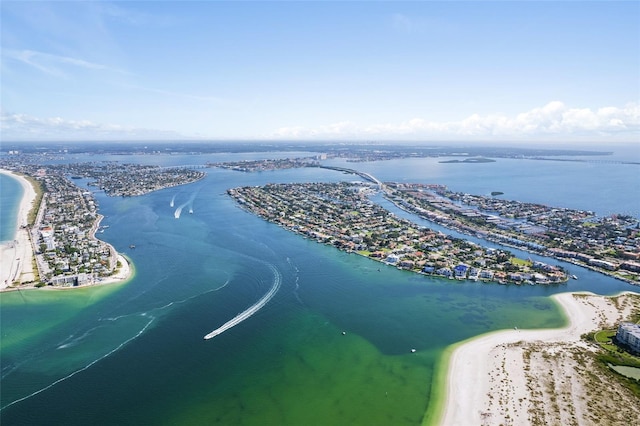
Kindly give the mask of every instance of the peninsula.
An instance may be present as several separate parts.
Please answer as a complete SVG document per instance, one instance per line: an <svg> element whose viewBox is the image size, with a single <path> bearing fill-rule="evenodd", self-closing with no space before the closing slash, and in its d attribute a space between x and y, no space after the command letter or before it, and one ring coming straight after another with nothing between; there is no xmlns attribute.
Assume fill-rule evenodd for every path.
<svg viewBox="0 0 640 426"><path fill-rule="evenodd" d="M569 324L563 329L533 330L507 330L486 334L455 346L443 355L443 365L448 363L446 383L437 383L448 390L440 425L484 425L513 424L543 425L550 424L574 425L591 424L626 425L640 423L639 398L618 379L608 364L599 360L598 355L602 350L596 344L585 339L585 333L603 329L614 329L621 322L640 315L640 294L627 293L612 297L600 296L589 293L565 293L552 296L567 315Z"/></svg>
<svg viewBox="0 0 640 426"><path fill-rule="evenodd" d="M16 238L12 241L2 244L2 272L0 290L8 290L43 287L47 285L53 287L74 287L84 285L120 282L129 278L132 272L129 262L110 245L93 237L102 217L96 213L96 206L89 195L62 178L50 177L41 181L45 190L34 223L29 223L30 212L35 208L36 193L31 183L21 175L3 170L21 183L23 191L17 222Z"/></svg>
<svg viewBox="0 0 640 426"><path fill-rule="evenodd" d="M20 208L16 238L2 245L2 271L0 289L5 290L46 287L65 288L125 281L132 275L133 270L128 260L109 244L96 238L96 233L103 232L106 227L101 225L102 217L98 212L98 205L92 191L80 188L73 182L79 178L89 179L88 185L98 187L110 196L134 196L169 187L193 182L202 178L205 173L188 168L165 168L150 166L114 163L114 162L52 165L38 165L29 157L20 156L4 162L2 166L12 170L2 171L21 181L24 192ZM42 187L43 195L32 223L28 223L29 212L38 206L32 205L36 197L32 185L19 174L30 176Z"/></svg>

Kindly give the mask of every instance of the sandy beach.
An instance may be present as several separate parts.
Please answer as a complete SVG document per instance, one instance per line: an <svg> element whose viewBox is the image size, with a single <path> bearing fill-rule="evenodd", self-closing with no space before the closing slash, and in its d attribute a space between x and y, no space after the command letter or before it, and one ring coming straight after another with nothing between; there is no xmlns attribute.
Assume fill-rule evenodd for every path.
<svg viewBox="0 0 640 426"><path fill-rule="evenodd" d="M27 179L15 173L0 169L0 173L7 174L18 180L23 188L23 194L20 204L17 218L16 231L14 240L0 244L0 291L10 291L12 283L29 283L37 279L33 264L34 256L33 247L30 240L28 230L24 227L27 223L29 213L36 198L36 192ZM128 260L122 254L117 254L117 260L121 265L115 274L95 282L92 282L88 285L100 285L126 281L132 277L133 269ZM79 287L46 287L53 289L71 289ZM27 284L21 289L35 288ZM113 253L117 253L114 248L109 246Z"/></svg>
<svg viewBox="0 0 640 426"><path fill-rule="evenodd" d="M118 254L117 259L121 266L114 274L108 277L103 279L95 284L108 284L125 281L131 278L133 273L132 267L127 258L125 258L122 254Z"/></svg>
<svg viewBox="0 0 640 426"><path fill-rule="evenodd" d="M628 318L633 308L640 308L640 294L626 293L614 299L587 293L566 293L553 296L568 317L569 325L561 329L529 330L510 330L491 333L463 343L454 350L449 361L446 403L441 421L442 425L466 425L593 424L640 424L640 414L637 399L624 388L608 383L605 378L598 387L598 374L592 374L592 358L584 356L597 348L580 338L582 334L599 329L612 328L621 320ZM609 417L602 419L602 413Z"/></svg>
<svg viewBox="0 0 640 426"><path fill-rule="evenodd" d="M24 177L6 170L0 170L0 173L11 176L19 181L23 189L23 195L19 207L16 226L16 231L14 240L0 244L0 290L4 289L14 282L27 282L32 281L36 278L33 269L33 249L29 237L27 229L23 228L27 223L29 213L36 198L36 193L33 187Z"/></svg>

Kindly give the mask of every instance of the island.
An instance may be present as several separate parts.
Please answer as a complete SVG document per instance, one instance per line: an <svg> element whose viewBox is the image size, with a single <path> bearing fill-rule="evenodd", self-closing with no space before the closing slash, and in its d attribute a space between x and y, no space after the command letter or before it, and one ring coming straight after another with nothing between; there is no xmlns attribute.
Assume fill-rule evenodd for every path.
<svg viewBox="0 0 640 426"><path fill-rule="evenodd" d="M242 187L230 189L228 193L243 208L267 220L306 237L351 253L356 253L377 261L405 270L453 279L516 284L556 284L566 281L568 277L563 268L536 261L520 259L506 250L484 247L466 240L449 236L398 217L369 199L377 189L373 183L336 183L269 184L261 187Z"/></svg>
<svg viewBox="0 0 640 426"><path fill-rule="evenodd" d="M614 215L600 219L593 212L451 192L445 185L380 182L369 174L338 167L324 167L361 176L369 182L330 184L284 184L230 189L229 194L244 208L268 220L307 237L405 269L451 278L523 284L544 284L561 282L569 278L562 268L517 258L506 250L486 249L466 240L447 236L398 218L370 200L370 196L379 192L398 207L435 224L489 241L573 263L633 284L640 284L640 221L628 215Z"/></svg>
<svg viewBox="0 0 640 426"><path fill-rule="evenodd" d="M475 164L478 163L490 163L495 162L497 161L492 159L481 157L473 157L471 158L466 158L462 160L458 159L444 160L438 162L441 163L454 163L452 164L459 163Z"/></svg>
<svg viewBox="0 0 640 426"><path fill-rule="evenodd" d="M386 197L400 208L415 214L427 220L469 235L490 241L573 263L633 284L640 284L640 221L632 216L621 214L599 217L589 211L488 197L450 191L446 186L434 184L386 183L382 188Z"/></svg>

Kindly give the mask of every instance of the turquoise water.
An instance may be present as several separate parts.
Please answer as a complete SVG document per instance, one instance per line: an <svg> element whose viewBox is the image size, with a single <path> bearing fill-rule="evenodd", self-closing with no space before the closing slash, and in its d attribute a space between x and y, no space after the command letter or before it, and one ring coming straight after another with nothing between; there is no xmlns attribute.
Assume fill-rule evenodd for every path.
<svg viewBox="0 0 640 426"><path fill-rule="evenodd" d="M0 242L9 241L14 239L16 230L17 216L19 208L19 203L23 193L23 189L17 180L4 174L0 174Z"/></svg>
<svg viewBox="0 0 640 426"><path fill-rule="evenodd" d="M203 181L134 198L111 198L96 194L107 230L101 236L131 258L136 268L135 278L126 284L68 291L24 291L1 294L0 318L2 326L0 420L6 425L59 424L248 424L323 424L420 425L441 390L431 387L445 347L475 335L502 328L558 327L565 319L547 296L562 291L587 290L608 294L636 288L578 267L569 268L581 278L558 287L506 286L447 281L419 276L306 240L240 210L224 193L228 187L276 182L333 181L354 178L327 170L304 169L248 174L212 169ZM566 168L564 179L556 164L501 161L479 165L440 164L429 159L348 164L387 180L444 183L468 192L503 190L506 197L527 200L546 196L548 204L572 207L583 202L597 212L621 208L634 210L629 195L639 199L636 185L637 165L615 170L602 163L597 173L578 167ZM277 282L281 288L264 307L244 321L209 341L202 338L258 301ZM210 157L144 157L148 161L188 164L210 161ZM591 192L592 185L623 187L631 194L613 191ZM553 188L568 180L573 182L574 197ZM525 168L533 166L548 173L542 176ZM173 216L177 206L186 206L178 219ZM576 195L590 193L586 201ZM131 163L138 158L118 158Z"/></svg>

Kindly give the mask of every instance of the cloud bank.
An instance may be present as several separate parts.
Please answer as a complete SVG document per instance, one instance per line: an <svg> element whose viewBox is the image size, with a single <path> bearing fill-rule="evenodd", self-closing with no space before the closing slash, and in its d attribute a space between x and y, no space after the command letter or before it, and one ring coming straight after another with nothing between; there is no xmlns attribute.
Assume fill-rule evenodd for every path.
<svg viewBox="0 0 640 426"><path fill-rule="evenodd" d="M480 115L475 114L458 121L443 122L431 121L421 118L415 118L399 123L391 123L364 125L348 121L312 128L297 126L281 127L270 136L275 139L311 139L366 138L385 139L389 138L410 139L549 139L564 138L569 139L599 139L614 138L618 140L636 140L640 135L640 105L633 103L628 104L623 107L605 107L594 110L587 108L571 108L559 101L552 101L545 105L510 117L503 114Z"/></svg>
<svg viewBox="0 0 640 426"><path fill-rule="evenodd" d="M398 140L417 141L476 140L514 141L523 140L542 142L566 141L608 141L631 142L640 140L640 105L631 102L623 107L583 108L572 108L559 101L553 101L541 107L512 116L501 114L480 115L474 114L461 120L445 122L431 121L421 118L415 118L399 123L385 123L365 125L346 120L316 127L292 126L282 127L268 134L244 135L224 134L207 134L194 126L192 136L173 131L139 128L114 124L97 123L89 120L69 120L58 117L48 118L39 118L24 114L2 112L0 116L0 128L3 140L94 140L123 139L127 140L144 139L233 139L310 140Z"/></svg>
<svg viewBox="0 0 640 426"><path fill-rule="evenodd" d="M68 120L58 117L42 119L24 114L8 113L3 112L0 116L0 128L2 132L2 139L7 141L14 140L110 140L122 139L127 140L159 138L163 139L184 139L185 137L176 132L138 128L113 124L96 123L88 120Z"/></svg>

